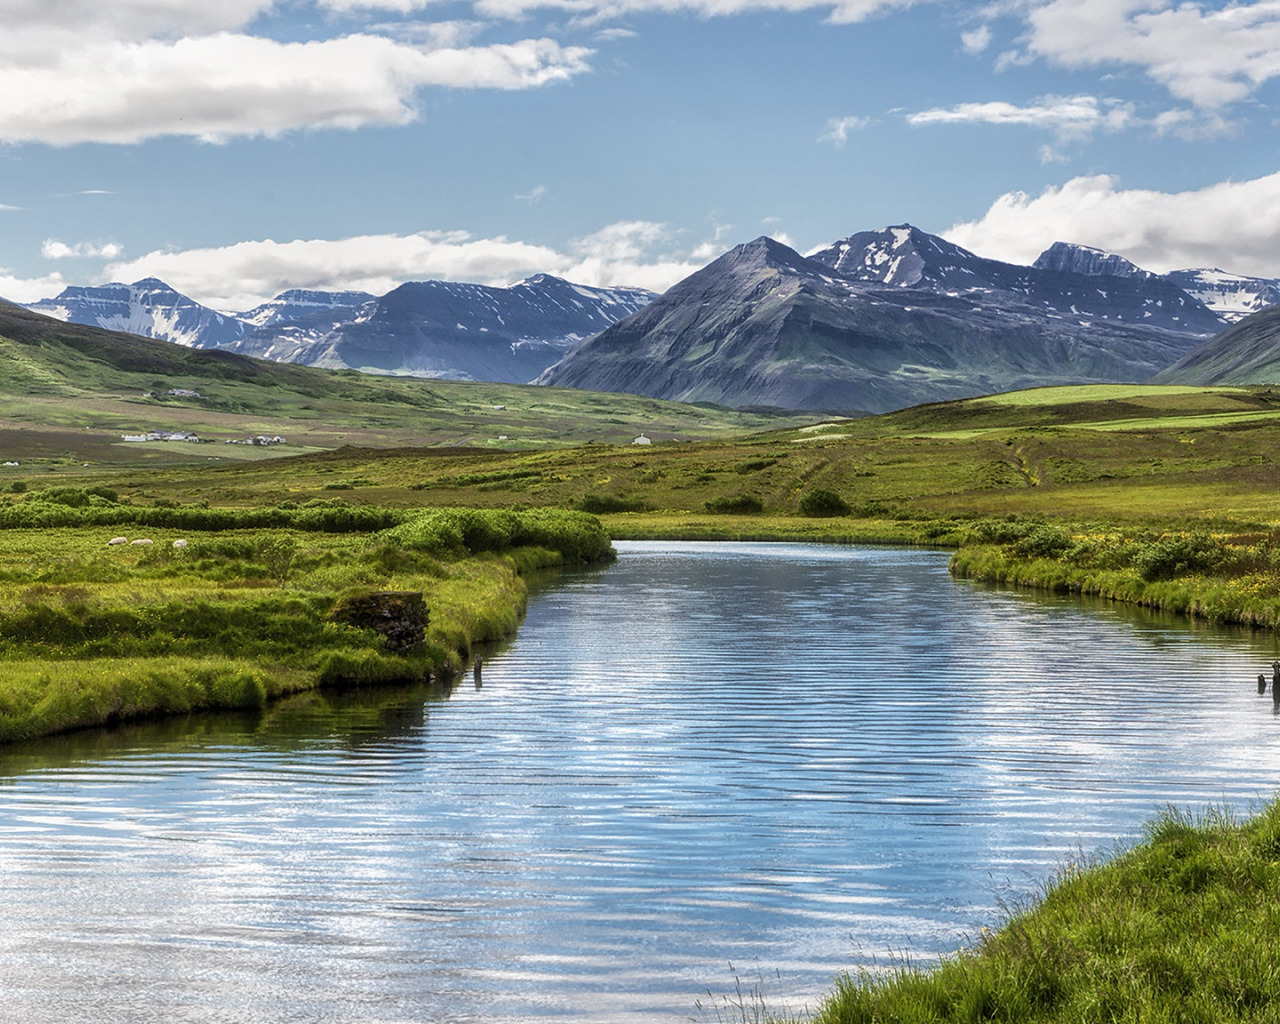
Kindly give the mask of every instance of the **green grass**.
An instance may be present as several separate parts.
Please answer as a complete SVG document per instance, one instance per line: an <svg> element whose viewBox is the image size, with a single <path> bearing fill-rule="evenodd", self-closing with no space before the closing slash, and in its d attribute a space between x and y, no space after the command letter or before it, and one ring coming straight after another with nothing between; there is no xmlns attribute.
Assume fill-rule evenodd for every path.
<svg viewBox="0 0 1280 1024"><path fill-rule="evenodd" d="M1221 811L1209 812L1200 822L1172 809L1149 825L1147 841L1107 862L1064 868L1034 908L1011 916L997 932L984 931L976 944L928 970L902 964L885 976L846 976L814 1017L816 1024L1078 1024L1083 1021L1123 1024L1218 1024L1225 1021L1272 1022L1280 1007L1280 964L1273 951L1280 928L1280 805L1272 804L1243 825Z"/></svg>
<svg viewBox="0 0 1280 1024"><path fill-rule="evenodd" d="M536 568L609 558L612 549L599 521L582 513L547 510L521 512L435 509L386 515L367 509L353 521L317 520L299 530L307 509L275 509L294 516L293 528L248 528L264 510L185 510L203 525L145 530L149 545L108 544L121 527L98 525L92 517L131 509L94 494L92 503L61 505L39 500L38 492L30 502L11 503L0 525L0 742L140 718L219 708L257 707L284 694L325 685L372 685L454 675L481 645L514 633L528 596L523 577ZM404 653L387 652L379 633L346 625L332 614L345 594L380 590L422 592L431 613L423 645ZM88 520L41 527L20 522L24 507L38 520L49 507ZM178 514L182 509L152 509L152 514Z"/></svg>
<svg viewBox="0 0 1280 1024"><path fill-rule="evenodd" d="M474 440L470 421L456 417L431 444L349 447L232 465L106 468L59 462L57 481L111 493L52 491L42 469L6 468L0 487L0 709L0 737L164 712L130 687L145 674L177 711L209 699L177 684L189 674L231 706L335 679L383 682L416 669L379 651L373 637L329 623L324 612L344 593L363 588L423 590L432 609L427 661L461 662L476 644L514 631L524 607L523 575L536 565L600 555L603 535L579 509L594 506L613 538L777 539L954 547L954 572L992 582L1089 593L1220 621L1272 628L1280 621L1280 411L1269 388L1054 388L922 407L884 416L639 448L563 434L538 450L508 452L443 445ZM818 1014L822 1022L1275 1021L1280 997L1270 951L1280 911L1280 812L1273 806L1241 826L1220 815L1196 825L1173 813L1153 825L1150 842L1107 863L1065 871L1040 902L935 969L845 979ZM713 1009L728 1019L772 1019L761 1001L741 997ZM0 442L56 452L49 433L32 427L0 435ZM604 415L609 400L578 394L558 415ZM262 537L289 537L293 554L283 578ZM144 533L156 542L150 549L107 548L107 538ZM393 403L353 389L333 401ZM531 390L532 405L558 396Z"/></svg>
<svg viewBox="0 0 1280 1024"><path fill-rule="evenodd" d="M485 451L534 450L590 443L628 443L642 431L656 440L716 438L812 420L812 416L778 416L688 405L635 396L491 383L376 376L255 360L223 352L191 350L172 344L58 322L0 305L0 461L20 461L22 474L74 473L134 467L215 466L346 446L470 448ZM285 436L289 445L274 448L208 443L122 441L122 436L150 430L188 430L215 443L262 434ZM177 398L165 394L171 387L197 391L203 398Z"/></svg>

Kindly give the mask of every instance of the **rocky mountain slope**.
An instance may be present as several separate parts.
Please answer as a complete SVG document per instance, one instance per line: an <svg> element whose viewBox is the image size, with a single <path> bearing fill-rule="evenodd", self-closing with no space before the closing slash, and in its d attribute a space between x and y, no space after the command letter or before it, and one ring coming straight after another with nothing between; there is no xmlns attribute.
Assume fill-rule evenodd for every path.
<svg viewBox="0 0 1280 1024"><path fill-rule="evenodd" d="M531 380L578 342L651 302L654 293L639 289L583 287L548 275L538 275L507 288L434 281L406 284L379 299L364 292L287 291L250 311L234 315L213 311L155 279L93 287L68 287L58 297L26 306L30 309L63 321L169 341L193 348L217 348L277 361L390 374L519 383Z"/></svg>
<svg viewBox="0 0 1280 1024"><path fill-rule="evenodd" d="M91 287L71 286L54 298L26 305L28 309L67 322L169 341L193 348L218 348L234 343L249 332L250 326L237 317L220 313L198 303L155 278L147 278L131 284L115 283Z"/></svg>
<svg viewBox="0 0 1280 1024"><path fill-rule="evenodd" d="M1280 280L1246 277L1215 269L1176 270L1163 276L1204 303L1229 322L1237 322L1247 316L1280 302Z"/></svg>
<svg viewBox="0 0 1280 1024"><path fill-rule="evenodd" d="M1203 343L1174 365L1156 376L1153 383L1209 385L1280 383L1280 306L1271 306L1246 317Z"/></svg>
<svg viewBox="0 0 1280 1024"><path fill-rule="evenodd" d="M532 380L579 342L648 304L655 296L646 290L588 288L548 275L537 275L506 288L438 281L408 283L357 308L355 316L339 321L330 310L265 325L227 348L248 355L331 368L353 368L367 372L518 383Z"/></svg>
<svg viewBox="0 0 1280 1024"><path fill-rule="evenodd" d="M642 310L583 343L537 380L545 383L746 407L763 406L843 412L882 412L918 403L1046 384L1144 380L1173 363L1222 326L1222 320L1201 303L1157 275L1098 276L1053 266L1022 267L981 258L944 240L906 225L852 236L807 257L772 239L761 238L735 249L683 281Z"/></svg>

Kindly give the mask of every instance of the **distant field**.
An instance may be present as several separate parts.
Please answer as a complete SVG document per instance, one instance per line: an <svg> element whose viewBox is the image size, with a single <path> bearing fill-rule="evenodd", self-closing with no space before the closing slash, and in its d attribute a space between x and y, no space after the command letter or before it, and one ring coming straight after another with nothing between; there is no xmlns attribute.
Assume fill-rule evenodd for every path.
<svg viewBox="0 0 1280 1024"><path fill-rule="evenodd" d="M228 353L192 350L168 343L53 321L0 303L0 461L18 461L39 472L62 472L70 468L166 467L258 459L264 453L224 444L191 446L168 442L122 443L122 435L159 431L191 431L214 443L261 434L285 436L291 447L270 454L308 452L353 445L372 448L451 447L527 451L591 443L624 444L643 434L655 441L723 438L813 421L813 416L775 416L660 401L639 396L488 383L377 376L253 360Z"/></svg>
<svg viewBox="0 0 1280 1024"><path fill-rule="evenodd" d="M1263 389L1038 389L1029 401L983 399L920 407L884 416L747 432L760 421L744 420L738 438L665 442L646 447L629 444L630 427L619 443L583 442L568 433L540 450L504 451L493 445L468 443L469 433L446 443L337 447L285 459L273 448L234 454L266 457L232 464L222 445L193 446L166 466L68 464L60 471L103 480L140 500L200 501L239 505L338 497L349 503L406 507L434 505L581 507L599 511L622 523L628 513L646 515L646 533L660 532L653 518L707 516L709 502L758 501L763 517L796 516L805 491L824 489L837 493L857 517L872 519L1034 515L1164 523L1235 516L1261 521L1280 520L1280 479L1274 454L1280 444L1280 419ZM0 471L0 483L32 474L10 467ZM729 430L729 421L710 418L710 429ZM51 449L66 435L52 434L43 443ZM601 401L601 396L579 395L581 402ZM1063 404L1064 391L1078 400Z"/></svg>

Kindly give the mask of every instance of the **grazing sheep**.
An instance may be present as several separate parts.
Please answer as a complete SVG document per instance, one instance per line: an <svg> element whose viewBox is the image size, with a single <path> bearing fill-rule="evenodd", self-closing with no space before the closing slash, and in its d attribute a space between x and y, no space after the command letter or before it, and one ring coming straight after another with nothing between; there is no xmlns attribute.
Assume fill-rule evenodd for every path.
<svg viewBox="0 0 1280 1024"><path fill-rule="evenodd" d="M178 539L173 542L173 548L178 549L186 549L188 542L184 539Z"/></svg>
<svg viewBox="0 0 1280 1024"><path fill-rule="evenodd" d="M129 540L125 537L116 537L108 540L108 546L114 546L127 544Z"/></svg>
<svg viewBox="0 0 1280 1024"><path fill-rule="evenodd" d="M153 544L153 540L143 538L141 539L136 539L131 542L131 546L148 546Z"/></svg>

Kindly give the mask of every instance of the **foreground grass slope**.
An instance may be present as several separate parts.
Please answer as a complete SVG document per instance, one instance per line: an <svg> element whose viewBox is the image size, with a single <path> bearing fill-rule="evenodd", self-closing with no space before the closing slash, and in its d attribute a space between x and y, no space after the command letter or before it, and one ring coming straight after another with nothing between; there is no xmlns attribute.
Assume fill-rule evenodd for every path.
<svg viewBox="0 0 1280 1024"><path fill-rule="evenodd" d="M526 573L535 568L609 558L612 549L598 521L584 514L541 510L523 513L446 510L356 515L339 506L220 513L207 509L134 509L100 493L65 490L39 493L6 509L0 532L0 742L140 718L217 708L260 707L283 694L324 686L358 686L454 677L477 645L512 634L524 609ZM340 602L374 591L422 592L430 610L425 642L405 651L388 651L382 635L335 614ZM109 543L121 536L137 543Z"/></svg>
<svg viewBox="0 0 1280 1024"><path fill-rule="evenodd" d="M1228 1021L1272 1023L1280 1012L1280 966L1273 952L1280 926L1280 804L1273 804L1243 825L1218 811L1197 822L1171 810L1150 825L1146 842L1108 862L1065 869L1035 908L1012 916L998 932L985 932L977 944L928 971L904 965L886 977L845 978L813 1019L819 1024L1078 1024L1085 1021L1133 1024L1217 1024Z"/></svg>
<svg viewBox="0 0 1280 1024"><path fill-rule="evenodd" d="M10 680L0 723L24 686L33 729L40 727L40 701L74 705L86 665L100 665L111 700L80 713L82 722L111 720L113 707L139 706L130 683L149 667L177 672L156 677L156 689L186 700L177 678L201 680L218 699L255 701L324 678L396 678L393 661L325 619L325 610L352 586L425 590L433 609L432 645L456 658L473 642L514 628L522 601L521 569L570 557L603 520L612 536L748 537L931 544L953 548L955 572L997 582L1092 592L1226 621L1273 627L1280 619L1280 399L1265 388L1114 387L1048 389L921 407L882 417L805 425L728 440L636 446L595 443L527 452L348 448L238 466L115 471L71 466L81 493L62 493L20 466L0 478L0 624L0 663ZM1239 825L1222 813L1196 824L1173 812L1152 826L1150 842L1107 863L1066 871L1039 904L933 970L845 980L817 1013L822 1022L1184 1022L1280 1020L1280 972L1270 951L1280 933L1280 809ZM559 555L549 538L523 546L509 516L561 515L575 509ZM143 532L156 543L149 549L107 549L107 537ZM279 551L294 552L282 575ZM465 505L467 513L428 510Z"/></svg>

